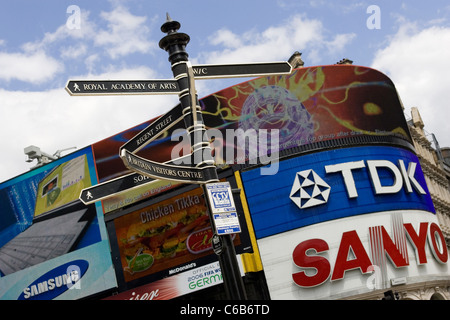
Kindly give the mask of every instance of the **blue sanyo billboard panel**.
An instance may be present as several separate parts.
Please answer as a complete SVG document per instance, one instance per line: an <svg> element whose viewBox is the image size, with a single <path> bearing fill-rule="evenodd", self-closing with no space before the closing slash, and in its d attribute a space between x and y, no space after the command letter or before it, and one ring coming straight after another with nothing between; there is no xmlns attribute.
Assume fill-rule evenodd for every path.
<svg viewBox="0 0 450 320"><path fill-rule="evenodd" d="M261 175L259 169L242 172L242 178L257 239L305 226L336 219L357 215L390 210L423 210L435 213L431 198L417 156L408 150L393 147L366 146L332 150L309 154L281 161L278 172L273 175Z"/></svg>

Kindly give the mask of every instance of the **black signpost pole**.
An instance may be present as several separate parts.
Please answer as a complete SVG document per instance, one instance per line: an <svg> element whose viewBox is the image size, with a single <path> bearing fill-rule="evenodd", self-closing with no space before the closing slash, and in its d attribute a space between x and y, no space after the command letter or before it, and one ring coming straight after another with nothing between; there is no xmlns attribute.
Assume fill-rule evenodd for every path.
<svg viewBox="0 0 450 320"><path fill-rule="evenodd" d="M200 168L214 164L208 140L206 135L206 131L195 90L193 69L188 60L188 54L185 48L191 38L186 34L177 32L180 27L180 23L171 19L167 13L167 20L161 27L161 31L168 34L160 40L159 45L161 48L168 52L173 74L178 83L179 95L181 106L185 115L184 119L187 131L191 140L192 152L195 167ZM229 299L242 300L246 300L246 294L237 259L231 235L225 235L215 236L215 251L218 257L222 272L222 275L225 287ZM211 205L206 198L212 228L214 224ZM211 181L219 182L216 169L214 168ZM204 183L203 188L206 197L206 189ZM190 110L191 116L187 114Z"/></svg>

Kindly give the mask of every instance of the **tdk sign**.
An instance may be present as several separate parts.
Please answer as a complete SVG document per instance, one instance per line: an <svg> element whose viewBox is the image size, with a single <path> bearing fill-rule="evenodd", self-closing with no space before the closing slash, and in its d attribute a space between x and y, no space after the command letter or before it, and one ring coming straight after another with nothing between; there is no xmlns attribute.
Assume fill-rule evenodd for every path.
<svg viewBox="0 0 450 320"><path fill-rule="evenodd" d="M261 176L259 170L243 171L242 178L257 238L261 238L297 228L331 220L370 213L400 210L404 212L411 210L421 210L435 213L435 211L418 158L413 152L403 148L383 146L363 146L329 150L312 153L280 161L278 173L271 176Z"/></svg>
<svg viewBox="0 0 450 320"><path fill-rule="evenodd" d="M355 170L367 169L374 191L375 195L398 193L404 186L407 193L413 192L413 189L420 194L427 194L415 177L417 162L409 162L407 169L404 161L399 158L397 167L393 162L386 160L380 160L354 161L324 166L324 169L327 174L332 174L336 173L341 175L349 198L358 198L357 186L353 174ZM323 204L327 202L330 192L331 187L311 169L297 172L290 195L290 199L301 209ZM392 184L387 185L383 185L380 178L380 170L384 170L392 175Z"/></svg>
<svg viewBox="0 0 450 320"><path fill-rule="evenodd" d="M311 169L295 173L296 175L292 189L290 195L291 200L301 209L310 207L326 203L328 199L330 192L330 186Z"/></svg>

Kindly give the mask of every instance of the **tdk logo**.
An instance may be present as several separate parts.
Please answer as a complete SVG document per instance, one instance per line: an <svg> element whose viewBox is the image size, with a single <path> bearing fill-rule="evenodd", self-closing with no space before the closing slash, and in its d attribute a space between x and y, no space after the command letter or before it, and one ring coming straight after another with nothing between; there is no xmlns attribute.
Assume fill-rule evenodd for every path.
<svg viewBox="0 0 450 320"><path fill-rule="evenodd" d="M294 184L291 190L290 199L301 209L319 205L327 202L330 192L330 186L311 169L310 170L306 170L296 173Z"/></svg>
<svg viewBox="0 0 450 320"><path fill-rule="evenodd" d="M397 165L390 161L386 160L373 160L348 162L324 166L327 176L333 174L340 174L349 198L358 198L357 184L352 173L356 170L367 169L375 195L392 194L399 192L404 185L406 193L412 193L413 189L420 194L426 194L426 192L415 178L415 174L417 163L411 161L406 168L404 161L399 158ZM311 169L298 172L296 174L289 198L301 209L303 209L327 203L330 194L331 188L319 175ZM392 184L388 185L382 185L380 174L381 170L388 171L392 178Z"/></svg>

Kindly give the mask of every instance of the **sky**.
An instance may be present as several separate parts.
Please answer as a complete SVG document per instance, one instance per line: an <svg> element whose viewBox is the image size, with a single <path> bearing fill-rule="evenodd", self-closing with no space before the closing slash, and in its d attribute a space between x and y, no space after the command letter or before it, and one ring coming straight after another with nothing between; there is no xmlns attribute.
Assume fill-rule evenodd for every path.
<svg viewBox="0 0 450 320"><path fill-rule="evenodd" d="M305 66L333 64L344 58L352 59L354 64L374 68L386 74L394 83L405 108L405 117L410 119L412 106L418 108L424 122L428 139L434 133L441 147L450 147L450 79L445 73L450 70L450 3L446 0L418 1L397 1L254 0L183 0L110 0L39 0L0 0L0 145L3 154L0 167L0 183L27 171L37 163L27 163L24 148L34 144L49 154L71 147L82 148L167 112L178 103L177 95L107 96L69 96L64 87L70 79L173 79L167 52L159 48L158 42L164 35L160 29L168 12L172 19L181 22L180 32L188 33L191 39L186 49L193 64L286 61L296 51L301 52ZM247 79L196 81L199 98ZM63 151L62 155L69 154L72 150Z"/></svg>

